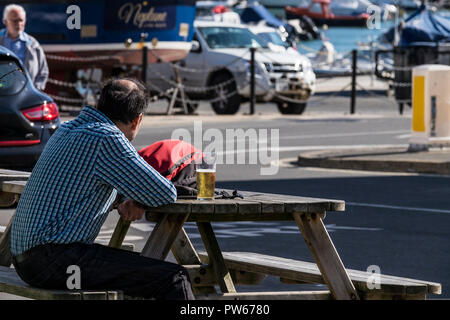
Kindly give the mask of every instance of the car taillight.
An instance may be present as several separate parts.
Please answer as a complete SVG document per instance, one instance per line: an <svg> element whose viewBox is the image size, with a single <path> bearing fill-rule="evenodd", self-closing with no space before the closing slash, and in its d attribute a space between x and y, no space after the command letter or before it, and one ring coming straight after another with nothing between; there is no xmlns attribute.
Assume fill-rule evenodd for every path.
<svg viewBox="0 0 450 320"><path fill-rule="evenodd" d="M54 103L44 103L44 104L34 107L23 110L22 111L22 112L27 119L31 121L50 121L58 118L59 114L57 105Z"/></svg>

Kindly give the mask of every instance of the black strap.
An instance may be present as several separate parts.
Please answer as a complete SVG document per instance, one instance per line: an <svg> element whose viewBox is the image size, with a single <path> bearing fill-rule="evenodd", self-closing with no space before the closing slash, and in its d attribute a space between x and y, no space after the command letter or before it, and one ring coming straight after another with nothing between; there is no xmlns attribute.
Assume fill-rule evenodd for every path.
<svg viewBox="0 0 450 320"><path fill-rule="evenodd" d="M172 173L173 171L184 163L192 157L195 153L196 152L190 153L192 154L187 155L174 164L171 168L166 171L162 173L160 173L164 176L166 176Z"/></svg>

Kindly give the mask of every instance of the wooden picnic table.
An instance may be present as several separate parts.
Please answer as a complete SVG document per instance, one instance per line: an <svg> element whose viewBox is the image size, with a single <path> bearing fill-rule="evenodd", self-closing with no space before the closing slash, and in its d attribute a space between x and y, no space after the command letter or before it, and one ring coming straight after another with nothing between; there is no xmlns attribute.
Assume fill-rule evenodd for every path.
<svg viewBox="0 0 450 320"><path fill-rule="evenodd" d="M241 192L245 198L205 200L179 198L175 203L155 208L146 208L146 220L156 223L142 251L142 255L158 259L165 260L171 250L178 263L183 265L188 270L196 297L202 299L340 299L344 300L367 299L425 299L427 294L441 294L441 284L413 279L409 279L386 275L380 275L380 288L373 290L367 286L368 275L365 271L347 270L344 266L332 241L323 223L327 212L341 212L345 210L345 201L252 192ZM222 252L211 224L213 222L233 222L236 221L292 221L296 223L316 263L300 261L246 252ZM261 292L238 293L235 288L235 284L259 284L266 275L278 275L283 283L325 283L330 291ZM0 197L5 194L21 195L27 180L19 174L10 172L6 174L0 172ZM197 252L183 227L184 222L196 222L196 224L207 252ZM108 245L115 247L120 247L130 224L120 218ZM10 260L9 251L8 226L0 240L0 265L9 266ZM221 292L216 292L215 285L219 286ZM0 280L0 292L3 285ZM10 287L15 285L9 282Z"/></svg>
<svg viewBox="0 0 450 320"><path fill-rule="evenodd" d="M225 264L223 255L210 222L253 221L295 221L309 248L334 298L347 300L358 299L358 294L350 279L327 231L322 221L327 211L345 211L345 201L251 192L242 192L244 198L207 200L185 199L179 199L175 203L155 208L149 208L146 212L146 219L156 223L142 251L142 255L164 260L171 249L179 264L188 265L198 265L202 263L199 256L183 228L183 224L188 221L196 223L207 252L207 258L212 267L222 293L232 293L236 292L230 272Z"/></svg>

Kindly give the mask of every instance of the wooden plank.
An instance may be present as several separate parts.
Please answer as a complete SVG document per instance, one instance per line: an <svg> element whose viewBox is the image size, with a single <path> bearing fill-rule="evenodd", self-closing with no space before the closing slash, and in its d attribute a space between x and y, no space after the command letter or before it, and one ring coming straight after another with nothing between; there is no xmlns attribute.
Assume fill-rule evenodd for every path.
<svg viewBox="0 0 450 320"><path fill-rule="evenodd" d="M124 300L125 298L125 297L122 291L108 291L107 294L107 300Z"/></svg>
<svg viewBox="0 0 450 320"><path fill-rule="evenodd" d="M402 295L396 294L380 293L378 292L374 293L366 292L361 294L361 299L366 300L426 300L426 294L420 294Z"/></svg>
<svg viewBox="0 0 450 320"><path fill-rule="evenodd" d="M0 168L0 175L12 175L16 174L25 175L29 175L32 173L28 171L24 171L8 169Z"/></svg>
<svg viewBox="0 0 450 320"><path fill-rule="evenodd" d="M120 249L128 251L134 251L135 249L135 244L131 243L122 243L120 247Z"/></svg>
<svg viewBox="0 0 450 320"><path fill-rule="evenodd" d="M183 214L192 212L191 211L191 204L193 200L186 200L180 199L182 200L178 200L174 203L169 204L157 207L150 207L146 208L146 212L151 213L178 213Z"/></svg>
<svg viewBox="0 0 450 320"><path fill-rule="evenodd" d="M330 291L280 291L276 292L245 292L233 293L213 294L195 296L197 300L332 300L333 298Z"/></svg>
<svg viewBox="0 0 450 320"><path fill-rule="evenodd" d="M227 268L224 262L223 257L213 230L211 224L208 222L197 222L197 225L209 257L211 263L215 271L220 288L223 293L236 292L230 273Z"/></svg>
<svg viewBox="0 0 450 320"><path fill-rule="evenodd" d="M318 266L314 263L272 256L249 252L223 252L224 262L230 270L241 270L276 276L282 278L284 283L294 284L297 283L325 283ZM369 289L367 285L367 281L370 274L365 271L346 269L351 280L360 294L389 294L399 296L403 296L422 295L427 293L438 292L439 284L413 279L404 278L388 275L380 274L380 289ZM204 252L199 252L200 257L204 263L208 263L207 254ZM427 289L428 285L438 286L433 290Z"/></svg>
<svg viewBox="0 0 450 320"><path fill-rule="evenodd" d="M266 274L253 272L255 269L250 269L246 270L240 269L233 270L230 266L232 267L232 264L229 264L226 258L224 257L225 264L228 268L232 279L235 285L255 285L259 284L266 278ZM206 252L200 254L201 259L204 264L211 264L210 260Z"/></svg>
<svg viewBox="0 0 450 320"><path fill-rule="evenodd" d="M123 300L124 298L123 293L120 291L78 291L81 295L81 300Z"/></svg>
<svg viewBox="0 0 450 320"><path fill-rule="evenodd" d="M164 215L161 219L156 225L152 232L143 249L141 254L144 256L153 258L161 260L165 260L173 244L189 214L189 212L184 214L176 213L168 213Z"/></svg>
<svg viewBox="0 0 450 320"><path fill-rule="evenodd" d="M0 181L0 190L4 192L14 193L17 194L21 194L27 182L28 181Z"/></svg>
<svg viewBox="0 0 450 320"><path fill-rule="evenodd" d="M314 213L308 214L293 213L293 216L316 262L327 285L335 298L339 300L355 300L359 299L357 292L351 281L339 256L327 232L319 215Z"/></svg>
<svg viewBox="0 0 450 320"><path fill-rule="evenodd" d="M179 264L188 265L198 265L202 264L202 263L193 245L183 227L181 229L174 242L171 249L173 254L175 258Z"/></svg>
<svg viewBox="0 0 450 320"><path fill-rule="evenodd" d="M191 210L191 214L214 214L216 205L219 204L223 203L225 205L229 204L229 206L228 210L232 212L232 211L237 210L237 206L233 205L233 202L217 199L214 200L190 200L192 205Z"/></svg>
<svg viewBox="0 0 450 320"><path fill-rule="evenodd" d="M13 206L19 199L19 195L17 194L6 192L0 191L0 208L5 208Z"/></svg>
<svg viewBox="0 0 450 320"><path fill-rule="evenodd" d="M230 213L226 214L220 214L216 215L212 214L193 214L189 217L187 221L192 222L227 222L250 221L292 221L293 219L292 214L286 213L273 213L269 214L253 213L249 213L243 214L239 213L235 213L231 214Z"/></svg>
<svg viewBox="0 0 450 320"><path fill-rule="evenodd" d="M123 295L122 291L118 291L82 290L50 290L32 287L25 283L17 274L13 268L4 267L0 267L0 292L3 292L28 298L40 300L118 300L123 299Z"/></svg>
<svg viewBox="0 0 450 320"><path fill-rule="evenodd" d="M149 208L146 216L148 221L155 221L154 214L162 212L179 212L183 213L185 209L183 206L191 205L191 214L188 221L197 221L201 222L214 221L282 221L293 220L292 212L324 212L328 210L334 210L343 211L345 208L345 202L338 200L333 200L271 194L248 192L242 192L245 198L243 200L238 198L232 199L219 199L202 201L193 199L179 199L176 203L157 208Z"/></svg>
<svg viewBox="0 0 450 320"><path fill-rule="evenodd" d="M262 193L246 192L242 192L245 200L255 200L259 201L263 203L270 203L275 201L284 203L284 212L292 213L295 212L306 212L329 211L345 211L345 202L341 200L327 199L316 198L296 196L276 194Z"/></svg>
<svg viewBox="0 0 450 320"><path fill-rule="evenodd" d="M348 269L349 276L356 279L361 278L361 281L353 281L358 291L374 293L378 291L398 295L409 295L424 294L428 293L433 294L441 294L441 284L420 280L382 274L380 276L380 289L369 289L363 280L367 280L369 274L362 271L359 271Z"/></svg>
<svg viewBox="0 0 450 320"><path fill-rule="evenodd" d="M221 199L217 200L214 200L214 211L212 212L214 216L218 216L219 215L221 216L229 214L232 215L236 215L238 212L238 206L237 202L234 201L229 199Z"/></svg>
<svg viewBox="0 0 450 320"><path fill-rule="evenodd" d="M13 217L12 217L9 222L5 230L5 232L1 235L0 240L0 266L3 266L8 267L12 264L12 259L10 251L10 231L13 219Z"/></svg>
<svg viewBox="0 0 450 320"><path fill-rule="evenodd" d="M240 270L237 270L229 269L233 282L236 285L257 285L261 283L267 276L267 275L258 273Z"/></svg>
<svg viewBox="0 0 450 320"><path fill-rule="evenodd" d="M221 221L259 221L261 218L261 206L259 202L236 199L218 199L211 201L192 202L193 209L189 218L188 221L198 222Z"/></svg>
<svg viewBox="0 0 450 320"><path fill-rule="evenodd" d="M171 250L175 258L179 264L184 265L195 265L200 266L202 263L193 245L183 227L181 229L172 246ZM194 294L216 293L214 286L204 286L205 280L202 281L202 276L198 280L191 274L190 278L193 285L193 290ZM193 284L198 284L202 287L199 287Z"/></svg>
<svg viewBox="0 0 450 320"><path fill-rule="evenodd" d="M117 223L108 245L109 246L115 248L121 248L124 239L128 231L131 221L126 221L121 217L120 217Z"/></svg>
<svg viewBox="0 0 450 320"><path fill-rule="evenodd" d="M19 199L21 193L22 193L27 181L24 178L24 181L17 181L17 179L13 180L13 175L8 177L0 177L0 207L9 207L15 204ZM14 181L7 181L12 180Z"/></svg>
<svg viewBox="0 0 450 320"><path fill-rule="evenodd" d="M212 266L208 265L182 265L188 271L191 282L193 288L196 287L212 287L217 284L215 272ZM207 292L202 292L205 293Z"/></svg>
<svg viewBox="0 0 450 320"><path fill-rule="evenodd" d="M229 269L237 270L241 270L263 274L276 276L288 279L292 279L308 283L325 283L316 264L271 256L248 252L222 252L225 263ZM199 255L204 263L208 262L206 252L200 252Z"/></svg>
<svg viewBox="0 0 450 320"><path fill-rule="evenodd" d="M29 179L29 175L4 175L0 174L0 181L12 181L10 180L17 181L27 181Z"/></svg>
<svg viewBox="0 0 450 320"><path fill-rule="evenodd" d="M4 169L0 169L0 181L13 180L28 180L28 179L31 174L31 172L20 171Z"/></svg>
<svg viewBox="0 0 450 320"><path fill-rule="evenodd" d="M70 299L77 300L81 300L81 294L77 292L68 291L50 290L44 290L36 288L31 287L20 279L14 269L7 267L0 267L0 292L3 292L28 298L32 299L47 300L65 300Z"/></svg>

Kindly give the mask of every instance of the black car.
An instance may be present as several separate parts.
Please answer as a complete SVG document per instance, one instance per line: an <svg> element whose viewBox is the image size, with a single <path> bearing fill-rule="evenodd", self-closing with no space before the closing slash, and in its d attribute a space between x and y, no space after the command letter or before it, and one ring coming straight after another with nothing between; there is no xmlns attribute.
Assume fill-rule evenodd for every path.
<svg viewBox="0 0 450 320"><path fill-rule="evenodd" d="M28 74L19 59L15 54L4 47L0 46L0 168L9 168L27 170L31 170L42 152L51 135L56 131L60 124L58 108L51 98L35 88Z"/></svg>

